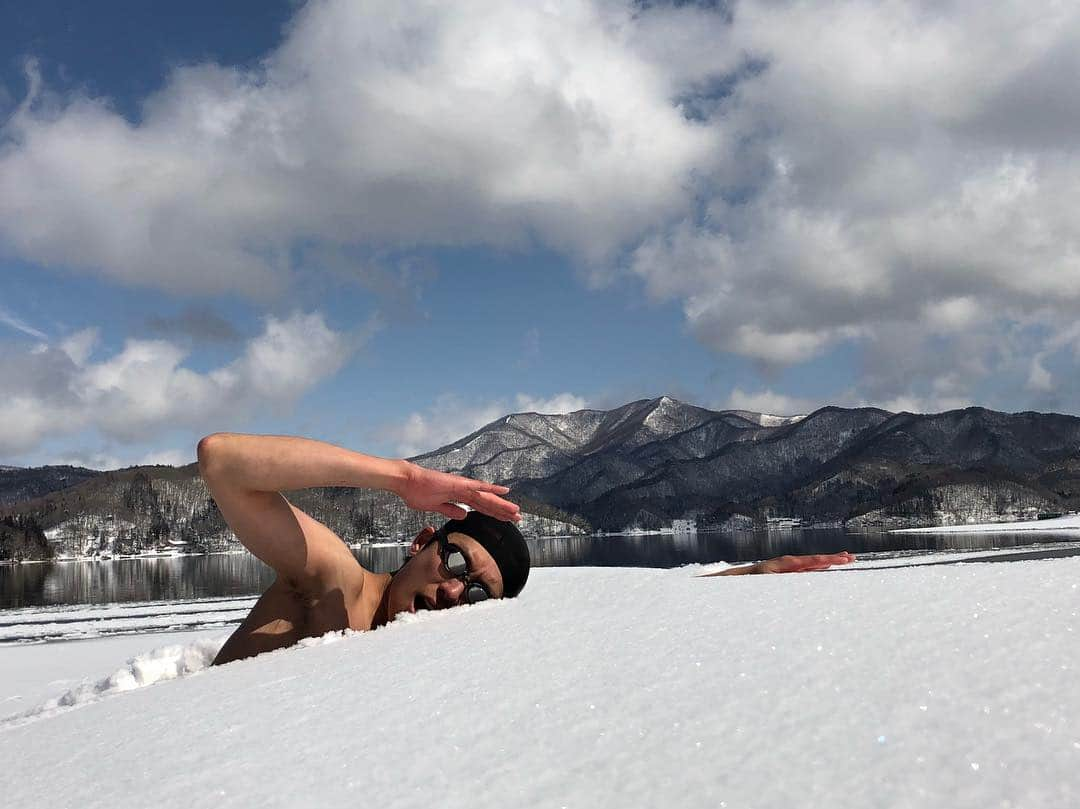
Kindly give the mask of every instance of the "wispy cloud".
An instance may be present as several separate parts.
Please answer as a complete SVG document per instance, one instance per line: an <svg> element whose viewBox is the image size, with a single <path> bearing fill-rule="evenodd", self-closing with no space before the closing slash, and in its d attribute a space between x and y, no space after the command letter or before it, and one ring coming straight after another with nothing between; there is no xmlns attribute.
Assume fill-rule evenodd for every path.
<svg viewBox="0 0 1080 809"><path fill-rule="evenodd" d="M15 330L39 340L47 341L49 339L47 335L39 330L34 328L18 317L2 307L0 307L0 323L9 327Z"/></svg>

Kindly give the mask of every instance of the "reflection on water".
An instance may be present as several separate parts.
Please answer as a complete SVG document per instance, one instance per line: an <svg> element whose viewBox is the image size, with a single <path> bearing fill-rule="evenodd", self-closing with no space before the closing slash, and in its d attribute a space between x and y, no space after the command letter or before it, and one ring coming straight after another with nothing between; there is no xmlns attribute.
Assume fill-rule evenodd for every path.
<svg viewBox="0 0 1080 809"><path fill-rule="evenodd" d="M1040 545L1080 539L1080 533L1021 532L1009 534L891 534L883 532L852 532L836 529L726 533L704 532L676 535L669 534L607 537L600 539L589 537L567 537L545 538L530 541L533 563L540 566L621 566L672 567L695 562L706 563L720 561L735 563L749 562L789 554L833 553L846 550L858 555L871 553L884 556L933 551L983 550Z"/></svg>
<svg viewBox="0 0 1080 809"><path fill-rule="evenodd" d="M263 591L274 579L273 571L248 553L200 556L162 557L14 565L0 568L0 607L40 606L66 604L98 604L137 601L179 600L248 595Z"/></svg>
<svg viewBox="0 0 1080 809"><path fill-rule="evenodd" d="M258 595L273 582L275 575L272 569L247 552L221 554L43 563L0 566L0 608L70 604L99 604L138 601L168 601ZM354 554L363 565L378 572L391 571L399 567L404 557L404 547L354 549Z"/></svg>
<svg viewBox="0 0 1080 809"><path fill-rule="evenodd" d="M906 552L1012 548L1078 540L1079 535L1029 532L1009 534L891 534L879 532L850 533L838 529L727 534L702 531L696 534L593 537L558 537L529 540L535 566L618 566L671 567L694 562L747 562L786 554L827 553L848 550L856 554L902 555ZM258 595L273 582L274 572L248 553L196 556L12 565L0 566L0 608L73 604L93 604L138 601L179 600ZM367 569L382 573L396 569L404 558L404 547L354 548L354 555Z"/></svg>

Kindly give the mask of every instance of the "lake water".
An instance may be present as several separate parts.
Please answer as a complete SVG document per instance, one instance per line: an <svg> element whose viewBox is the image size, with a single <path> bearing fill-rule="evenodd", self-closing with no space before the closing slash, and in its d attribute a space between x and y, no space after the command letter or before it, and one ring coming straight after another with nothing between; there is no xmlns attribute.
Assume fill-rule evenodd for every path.
<svg viewBox="0 0 1080 809"><path fill-rule="evenodd" d="M881 532L854 533L838 529L731 533L702 532L698 534L545 538L529 540L535 566L616 566L671 567L698 562L745 562L787 554L826 553L847 550L864 557L902 557L914 552L1024 548L1079 540L1080 534L1037 532L1006 534L892 534ZM258 595L273 582L273 571L246 552L196 556L43 563L0 566L0 608L186 600ZM404 547L354 548L354 555L367 568L381 573L396 569L404 557Z"/></svg>

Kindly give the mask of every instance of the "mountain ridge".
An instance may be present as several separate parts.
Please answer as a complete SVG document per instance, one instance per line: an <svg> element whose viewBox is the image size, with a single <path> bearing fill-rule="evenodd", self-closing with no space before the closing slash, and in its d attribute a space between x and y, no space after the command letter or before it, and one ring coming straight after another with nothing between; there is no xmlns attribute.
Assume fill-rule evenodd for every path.
<svg viewBox="0 0 1080 809"><path fill-rule="evenodd" d="M701 527L762 524L771 517L787 516L818 524L893 527L1019 518L1080 508L1080 417L1026 411L1010 414L974 406L935 414L894 413L875 407L845 408L830 404L807 414L787 417L744 410L712 410L664 396L633 401L607 411L587 408L565 414L509 413L438 449L411 458L420 465L511 485L511 497L522 503L528 530L538 534L669 527L674 519L695 519ZM68 466L0 471L0 531L21 532L11 547L38 547L37 528L62 552L85 552L86 547L135 549L177 544L207 550L235 544L193 464L182 467L152 466L100 472ZM393 495L339 487L287 493L290 499L351 542L366 537L404 535L442 517L410 513ZM36 496L11 502L14 493L34 491Z"/></svg>

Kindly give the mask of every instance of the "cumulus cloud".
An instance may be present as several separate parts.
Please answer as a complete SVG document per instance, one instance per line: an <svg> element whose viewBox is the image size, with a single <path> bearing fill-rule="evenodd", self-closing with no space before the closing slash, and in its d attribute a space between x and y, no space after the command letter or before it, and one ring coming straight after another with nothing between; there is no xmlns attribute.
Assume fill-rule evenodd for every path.
<svg viewBox="0 0 1080 809"><path fill-rule="evenodd" d="M1080 7L1073 4L827 0L814 4L745 0L737 4L651 3L576 0L548 3L320 0L300 8L282 44L251 71L206 64L178 68L133 124L101 100L78 94L59 99L36 87L0 131L0 242L32 262L87 269L124 282L206 294L230 291L270 298L326 262L302 256L357 256L368 250L471 244L528 249L538 244L572 257L595 285L623 272L640 279L653 299L679 301L690 330L706 346L752 359L765 368L803 363L843 346L856 346L861 366L856 401L960 402L983 382L1007 396L1069 380L1070 374L1029 375L1035 353L1078 359L1054 340L1076 320L1080 283L1080 156L1073 134L1080 123ZM370 283L386 286L393 277L376 271Z"/></svg>
<svg viewBox="0 0 1080 809"><path fill-rule="evenodd" d="M57 101L24 104L3 128L0 156L0 237L24 257L44 264L87 268L124 282L187 292L217 293L234 290L255 297L273 296L288 284L294 243L390 246L483 244L529 246L537 240L588 261L601 261L659 219L687 210L686 185L717 147L716 132L684 118L668 100L673 88L663 70L634 51L631 8L573 0L554 5L501 3L491 0L460 4L407 0L361 3L326 0L308 3L296 13L283 44L252 71L205 64L177 68L164 88L146 100L139 123L127 122L103 100L79 95Z"/></svg>
<svg viewBox="0 0 1080 809"><path fill-rule="evenodd" d="M647 236L626 265L658 300L681 299L688 324L704 343L772 365L797 364L847 342L861 347L867 367L860 393L873 400L936 405L965 401L951 392L941 364L954 367L960 388L1000 376L1022 381L1039 335L1073 322L1080 298L1080 220L1070 214L1080 202L1080 156L1070 127L1080 120L1080 102L1072 88L1080 74L1080 8L1064 5L1050 9L1019 2L985 4L961 1L948 4L829 2L814 5L742 1L729 16L703 20L701 9L663 8L652 11L672 39L685 21L701 28L717 51L745 55L747 68L731 71L703 115L724 137L701 214Z"/></svg>
<svg viewBox="0 0 1080 809"><path fill-rule="evenodd" d="M210 427L257 410L285 412L303 395L337 372L362 345L378 323L372 322L351 333L331 330L320 313L296 313L284 319L267 317L262 332L249 340L234 361L202 374L182 365L189 351L164 340L126 340L121 351L97 361L91 360L98 337L96 329L87 329L70 336L57 346L40 344L28 350L15 345L0 353L0 377L20 381L13 394L0 401L0 454L18 455L38 447L44 439L91 428L110 441L131 444L176 427ZM170 453L145 458L178 458Z"/></svg>
<svg viewBox="0 0 1080 809"><path fill-rule="evenodd" d="M403 457L411 457L447 445L508 414L518 412L533 412L547 414L568 413L588 407L587 399L571 393L560 393L547 398L539 398L518 392L513 400L500 399L486 402L472 402L454 394L441 394L425 412L413 412L401 423L390 425L383 431L396 445L396 452Z"/></svg>

